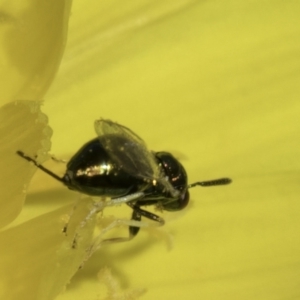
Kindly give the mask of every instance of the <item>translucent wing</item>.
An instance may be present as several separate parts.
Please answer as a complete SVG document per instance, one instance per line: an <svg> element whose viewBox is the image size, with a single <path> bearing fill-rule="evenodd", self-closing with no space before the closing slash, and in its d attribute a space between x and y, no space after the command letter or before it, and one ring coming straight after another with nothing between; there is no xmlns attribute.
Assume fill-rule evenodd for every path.
<svg viewBox="0 0 300 300"><path fill-rule="evenodd" d="M128 173L133 176L147 180L160 180L161 174L153 153L148 150L143 140L128 128L109 120L104 120L103 119L95 121L95 129L102 144L114 161Z"/></svg>

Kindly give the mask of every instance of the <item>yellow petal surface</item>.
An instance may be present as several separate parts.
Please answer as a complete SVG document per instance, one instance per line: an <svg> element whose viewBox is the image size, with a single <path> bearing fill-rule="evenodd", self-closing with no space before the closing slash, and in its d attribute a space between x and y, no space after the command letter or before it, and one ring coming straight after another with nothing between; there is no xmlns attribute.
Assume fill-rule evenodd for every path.
<svg viewBox="0 0 300 300"><path fill-rule="evenodd" d="M85 217L89 211L91 202L85 199L73 211L73 205L69 205L64 207L42 215L20 225L2 232L0 235L1 247L0 251L1 255L0 262L1 266L0 275L1 280L0 289L0 293L1 299L15 300L19 299L44 300L54 299L64 289L67 282L80 267L86 255L86 250L90 244L95 223L94 217L87 222L86 221L82 227L81 222ZM70 216L66 234L62 232L68 216Z"/></svg>
<svg viewBox="0 0 300 300"><path fill-rule="evenodd" d="M99 250L75 276L65 292L57 299L98 299L101 288L97 275L103 267L109 267L122 288L148 288L142 299L244 299L297 299L299 295L300 208L299 111L299 89L300 7L296 2L252 1L159 1L141 1L139 7L127 2L90 0L74 2L69 34L69 42L58 76L47 96L48 101L44 108L48 115L55 133L53 140L53 153L58 157L66 158L89 139L94 137L93 122L100 117L109 118L127 126L142 137L151 149L172 151L182 160L189 175L190 182L227 176L234 180L231 186L191 190L191 204L180 214L162 214L167 221L164 229L173 235L173 251L166 251L163 231L151 232L144 230L130 243L110 245ZM118 215L121 208L104 211L104 215ZM129 217L131 213L128 207L124 213Z"/></svg>
<svg viewBox="0 0 300 300"><path fill-rule="evenodd" d="M0 3L0 75L1 85L0 102L3 104L10 101L22 99L31 100L41 100L52 81L55 74L58 68L63 52L65 46L71 0L38 1L36 0L12 1L2 1Z"/></svg>
<svg viewBox="0 0 300 300"><path fill-rule="evenodd" d="M17 155L15 151L22 151L33 157L37 155L39 161L44 161L51 146L50 139L52 131L47 122L47 118L40 110L40 104L32 101L15 101L17 102L7 104L1 107L0 112L0 118L1 122L0 129L0 170L1 168L0 177L0 215L0 227L2 227L10 222L17 217L21 210L24 202L29 183L35 171L35 167Z"/></svg>

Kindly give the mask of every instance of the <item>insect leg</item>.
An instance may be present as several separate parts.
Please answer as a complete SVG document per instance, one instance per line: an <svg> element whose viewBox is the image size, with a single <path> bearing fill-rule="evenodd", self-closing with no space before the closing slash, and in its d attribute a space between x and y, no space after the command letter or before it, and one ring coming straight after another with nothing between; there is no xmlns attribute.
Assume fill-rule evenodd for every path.
<svg viewBox="0 0 300 300"><path fill-rule="evenodd" d="M132 201L143 197L145 193L141 192L130 194L122 197L116 198L110 199L112 200L106 202L102 201L95 202L91 208L89 212L81 222L80 227L84 227L89 220L90 220L92 216L98 213L103 210L106 206L111 206L120 205L123 203L127 203L128 201ZM93 253L95 251L94 248L98 249L100 244L117 242L129 241L133 237L129 236L128 238L116 238L104 240L103 241L102 237L105 233L115 227L123 225L137 227L143 226L140 222L133 220L125 220L117 219L109 226L101 231L101 233L96 239L92 246L90 251ZM68 225L68 221L64 227L62 231L67 236ZM76 238L75 236L73 244L76 245Z"/></svg>
<svg viewBox="0 0 300 300"><path fill-rule="evenodd" d="M134 237L136 236L139 231L140 227L147 227L160 226L164 225L164 220L158 216L154 214L144 210L139 207L129 203L126 204L133 208L133 211L131 220L121 219L116 219L106 227L102 229L100 234L95 239L92 246L90 247L88 256L90 256L101 247L105 244L109 244L114 243L130 241ZM103 235L107 232L119 226L129 226L129 237L122 237L106 239L103 239ZM158 222L156 225L141 221L142 216L152 220Z"/></svg>
<svg viewBox="0 0 300 300"><path fill-rule="evenodd" d="M105 204L107 205L105 206L113 206L118 205L123 203L127 203L133 201L135 201L144 197L146 195L142 192L138 192L131 194L127 195L117 198L113 198Z"/></svg>
<svg viewBox="0 0 300 300"><path fill-rule="evenodd" d="M134 226L129 226L129 237L132 238L137 235L140 229L140 227ZM142 215L136 210L133 210L131 220L134 220L140 222L141 220Z"/></svg>
<svg viewBox="0 0 300 300"><path fill-rule="evenodd" d="M135 227L133 228L140 227L148 227L152 225L150 224L136 220L117 219L112 222L106 227L102 229L101 228L101 233L96 237L91 246L87 251L88 251L87 256L85 260L86 260L96 251L106 244L110 244L129 241L135 236L132 235L127 236L129 237L123 237L104 239L103 236L109 231L117 227L122 226Z"/></svg>
<svg viewBox="0 0 300 300"><path fill-rule="evenodd" d="M140 221L142 216L151 220L158 222L160 224L157 226L161 226L164 225L165 221L160 217L155 214L152 213L142 209L140 207L129 202L129 203L126 204L131 207L133 210L132 216L131 220ZM141 226L129 226L129 234L132 238L137 235L137 234L139 231Z"/></svg>

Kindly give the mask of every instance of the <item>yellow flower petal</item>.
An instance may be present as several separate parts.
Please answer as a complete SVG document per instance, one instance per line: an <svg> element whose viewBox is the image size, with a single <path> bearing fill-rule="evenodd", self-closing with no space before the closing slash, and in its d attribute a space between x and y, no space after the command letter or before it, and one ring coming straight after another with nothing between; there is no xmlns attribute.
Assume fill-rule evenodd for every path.
<svg viewBox="0 0 300 300"><path fill-rule="evenodd" d="M45 92L51 83L59 65L64 49L66 38L71 0L38 1L34 0L25 0L21 2L3 1L0 5L0 64L1 66L0 71L1 89L0 102L3 104L10 101L22 99L31 100L41 100Z"/></svg>
<svg viewBox="0 0 300 300"><path fill-rule="evenodd" d="M18 215L22 208L28 186L36 168L31 165L26 161L17 155L15 151L22 151L33 157L37 155L39 161L44 161L51 146L50 139L52 131L47 124L47 118L40 110L40 105L38 102L26 101L15 101L17 102L7 104L1 107L0 112L0 118L1 122L0 131L0 171L0 196L0 228L12 221Z"/></svg>
<svg viewBox="0 0 300 300"><path fill-rule="evenodd" d="M7 230L0 233L1 248L0 251L0 262L1 266L0 275L0 293L1 299L17 300L18 299L29 299L50 300L55 298L58 294L64 290L66 284L82 264L86 256L86 251L91 244L92 235L95 224L95 220L94 216L82 225L82 222L89 211L92 204L87 198L77 204L75 211L72 209L73 205L66 206L53 212L42 215L18 226ZM67 234L63 233L62 230L66 224L64 216L68 215L70 216L67 229Z"/></svg>

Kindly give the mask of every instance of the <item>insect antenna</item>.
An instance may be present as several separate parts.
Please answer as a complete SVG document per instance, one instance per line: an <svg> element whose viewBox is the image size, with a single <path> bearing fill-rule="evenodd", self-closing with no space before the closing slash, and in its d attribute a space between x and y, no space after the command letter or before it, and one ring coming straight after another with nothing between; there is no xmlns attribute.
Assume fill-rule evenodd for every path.
<svg viewBox="0 0 300 300"><path fill-rule="evenodd" d="M219 178L221 179L210 180L208 181L196 182L188 185L187 188L191 188L196 186L209 187L209 186L224 185L229 184L233 181L229 178Z"/></svg>
<svg viewBox="0 0 300 300"><path fill-rule="evenodd" d="M33 163L36 167L40 169L55 179L65 184L65 181L60 177L54 173L37 162L37 161L30 157L25 154L24 152L20 151L16 151L16 154L23 158L24 159L28 161Z"/></svg>

